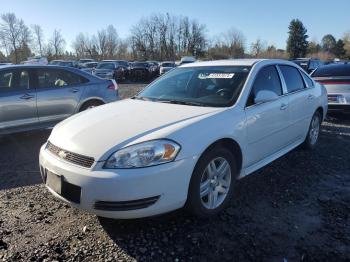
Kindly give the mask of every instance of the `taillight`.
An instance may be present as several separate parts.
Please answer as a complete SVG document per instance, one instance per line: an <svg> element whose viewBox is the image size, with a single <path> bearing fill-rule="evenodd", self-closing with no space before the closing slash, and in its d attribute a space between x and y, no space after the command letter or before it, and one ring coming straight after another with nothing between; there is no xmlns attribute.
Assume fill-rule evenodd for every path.
<svg viewBox="0 0 350 262"><path fill-rule="evenodd" d="M109 84L107 88L111 90L118 90L118 86L115 80L113 79L112 79L110 84Z"/></svg>

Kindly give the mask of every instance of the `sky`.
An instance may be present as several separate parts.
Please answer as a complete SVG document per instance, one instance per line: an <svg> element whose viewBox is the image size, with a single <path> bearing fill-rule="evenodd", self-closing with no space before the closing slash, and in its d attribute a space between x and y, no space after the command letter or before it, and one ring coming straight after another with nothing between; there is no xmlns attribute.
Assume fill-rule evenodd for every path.
<svg viewBox="0 0 350 262"><path fill-rule="evenodd" d="M54 29L60 29L67 43L66 48L71 51L71 43L80 31L91 35L110 24L116 28L119 36L123 38L128 36L131 28L143 17L159 13L168 13L172 15L187 16L207 26L207 36L212 37L217 36L231 28L238 29L245 35L247 48L253 42L259 38L269 44L273 44L279 48L285 49L289 22L295 18L300 19L308 30L309 40L316 40L320 41L325 34L332 34L339 39L346 31L350 31L350 0L337 0L332 2L324 0L241 0L237 1L233 0L137 0L99 0L1 0L0 13L13 12L28 25L37 24L41 25L46 38L50 37Z"/></svg>

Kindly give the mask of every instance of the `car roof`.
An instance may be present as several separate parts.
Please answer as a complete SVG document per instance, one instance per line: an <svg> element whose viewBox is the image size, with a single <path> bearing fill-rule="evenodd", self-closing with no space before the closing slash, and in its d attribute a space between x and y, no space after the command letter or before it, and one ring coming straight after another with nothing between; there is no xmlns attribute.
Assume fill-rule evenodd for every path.
<svg viewBox="0 0 350 262"><path fill-rule="evenodd" d="M318 68L312 73L312 77L318 77L337 76L349 76L350 74L350 64L346 64L334 63L336 64L332 64L324 65Z"/></svg>
<svg viewBox="0 0 350 262"><path fill-rule="evenodd" d="M192 67L211 66L251 66L260 61L262 61L265 59L229 59L225 60L220 60L208 61L194 62L181 65L180 67Z"/></svg>

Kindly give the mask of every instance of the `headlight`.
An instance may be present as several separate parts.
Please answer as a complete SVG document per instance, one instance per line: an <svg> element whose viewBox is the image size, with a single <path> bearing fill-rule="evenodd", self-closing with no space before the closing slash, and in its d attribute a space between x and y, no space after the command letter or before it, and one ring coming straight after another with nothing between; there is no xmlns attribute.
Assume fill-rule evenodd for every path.
<svg viewBox="0 0 350 262"><path fill-rule="evenodd" d="M181 147L176 143L170 140L163 139L161 140L155 140L129 146L121 149L112 154L105 163L104 168L110 168L114 169L121 168L135 168L152 166L173 161L177 155Z"/></svg>

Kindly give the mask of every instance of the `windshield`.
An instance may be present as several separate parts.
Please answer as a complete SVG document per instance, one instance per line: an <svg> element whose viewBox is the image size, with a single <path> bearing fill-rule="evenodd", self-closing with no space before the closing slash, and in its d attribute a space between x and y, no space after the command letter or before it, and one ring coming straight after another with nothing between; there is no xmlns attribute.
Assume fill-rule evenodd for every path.
<svg viewBox="0 0 350 262"><path fill-rule="evenodd" d="M92 68L96 66L96 63L86 63L84 66L87 68Z"/></svg>
<svg viewBox="0 0 350 262"><path fill-rule="evenodd" d="M171 71L156 81L151 84L138 95L134 98L139 99L164 102L202 106L225 107L232 105L236 102L250 70L250 67L244 66L216 66L214 67L197 67L177 68Z"/></svg>
<svg viewBox="0 0 350 262"><path fill-rule="evenodd" d="M165 67L175 67L175 64L173 63L162 63L162 65L160 66Z"/></svg>
<svg viewBox="0 0 350 262"><path fill-rule="evenodd" d="M115 68L113 63L101 63L99 64L98 64L96 68L99 69L113 69Z"/></svg>
<svg viewBox="0 0 350 262"><path fill-rule="evenodd" d="M135 67L147 67L150 65L148 63L136 62L134 62L133 65Z"/></svg>
<svg viewBox="0 0 350 262"><path fill-rule="evenodd" d="M94 61L91 59L80 59L79 61L80 63L84 63Z"/></svg>
<svg viewBox="0 0 350 262"><path fill-rule="evenodd" d="M62 61L63 62L58 62L58 65L63 66L73 66L73 63L72 62L68 62Z"/></svg>

